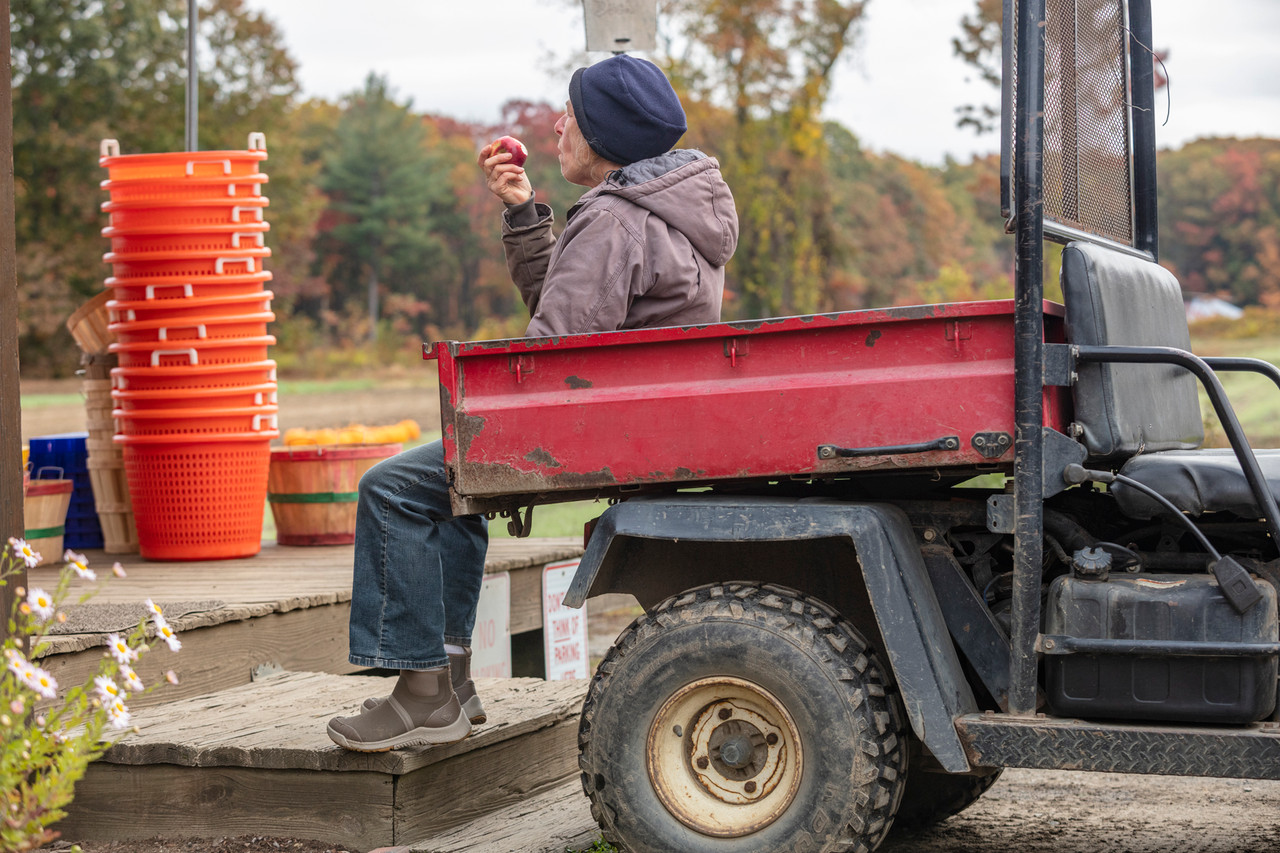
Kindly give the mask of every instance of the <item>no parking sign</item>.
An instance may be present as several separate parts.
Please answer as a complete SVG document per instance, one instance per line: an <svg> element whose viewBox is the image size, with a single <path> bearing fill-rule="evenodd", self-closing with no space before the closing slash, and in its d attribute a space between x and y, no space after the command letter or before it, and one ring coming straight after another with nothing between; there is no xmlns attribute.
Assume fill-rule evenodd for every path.
<svg viewBox="0 0 1280 853"><path fill-rule="evenodd" d="M546 565L543 572L543 620L545 647L546 680L580 679L589 677L586 608L567 608L563 602L578 567L579 559Z"/></svg>

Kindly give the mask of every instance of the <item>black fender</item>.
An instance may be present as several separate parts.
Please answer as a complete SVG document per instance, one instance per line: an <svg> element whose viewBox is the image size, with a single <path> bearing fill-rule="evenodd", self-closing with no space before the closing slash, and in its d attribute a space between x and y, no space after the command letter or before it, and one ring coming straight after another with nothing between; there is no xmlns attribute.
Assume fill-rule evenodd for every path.
<svg viewBox="0 0 1280 853"><path fill-rule="evenodd" d="M706 582L752 579L796 586L789 577L733 574L733 568L717 567L713 571L726 576L709 577L704 569L706 549L697 565L681 565L670 557L680 552L675 546L722 543L797 543L839 539L851 544L856 555L847 566L850 582L861 576L887 660L893 671L914 732L947 772L966 772L971 768L953 722L960 716L978 712L978 705L965 677L907 515L895 505L816 499L782 499L750 496L680 495L629 499L610 508L597 521L564 603L580 608L589 596L618 591L633 592L647 608L655 604L655 588L663 597ZM650 585L649 572L665 575Z"/></svg>

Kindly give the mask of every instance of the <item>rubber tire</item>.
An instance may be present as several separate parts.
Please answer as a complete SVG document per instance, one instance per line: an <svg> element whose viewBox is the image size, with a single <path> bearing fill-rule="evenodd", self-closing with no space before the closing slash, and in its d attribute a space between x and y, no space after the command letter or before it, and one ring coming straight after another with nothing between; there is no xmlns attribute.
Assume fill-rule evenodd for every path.
<svg viewBox="0 0 1280 853"><path fill-rule="evenodd" d="M925 829L959 813L974 803L994 785L1004 770L1000 767L981 775L962 775L923 770L912 760L900 806L895 819L894 830L911 832Z"/></svg>
<svg viewBox="0 0 1280 853"><path fill-rule="evenodd" d="M904 714L896 689L862 636L828 605L795 591L771 585L732 583L697 588L666 600L650 614L642 615L621 635L597 669L584 704L579 733L580 765L585 793L606 840L632 853L872 852L888 833L904 786L907 756ZM684 685L708 676L746 679L770 692L790 713L800 736L804 769L794 801L773 823L747 836L728 838L700 834L674 818L657 797L647 769L646 753L649 728L661 705Z"/></svg>

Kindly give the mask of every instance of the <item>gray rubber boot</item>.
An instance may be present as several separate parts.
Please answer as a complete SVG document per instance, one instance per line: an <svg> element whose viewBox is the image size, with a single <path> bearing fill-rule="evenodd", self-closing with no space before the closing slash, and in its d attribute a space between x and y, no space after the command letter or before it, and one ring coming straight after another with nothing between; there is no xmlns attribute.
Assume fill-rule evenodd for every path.
<svg viewBox="0 0 1280 853"><path fill-rule="evenodd" d="M380 752L403 747L446 744L462 740L470 733L471 725L452 687L449 667L431 670L417 671L402 670L394 689L386 700L354 717L336 717L329 722L327 732L333 741L346 749L363 752Z"/></svg>
<svg viewBox="0 0 1280 853"><path fill-rule="evenodd" d="M466 648L464 655L448 654L452 686L470 722L475 726L487 722L487 714L480 699L476 693L475 686L470 674L471 648ZM362 704L362 710L371 710L384 701L388 697L369 697Z"/></svg>

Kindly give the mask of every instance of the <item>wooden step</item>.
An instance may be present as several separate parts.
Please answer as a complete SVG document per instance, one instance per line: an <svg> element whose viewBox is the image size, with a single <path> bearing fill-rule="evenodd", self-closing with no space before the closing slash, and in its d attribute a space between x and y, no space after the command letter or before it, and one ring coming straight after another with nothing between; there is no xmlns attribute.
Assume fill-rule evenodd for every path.
<svg viewBox="0 0 1280 853"><path fill-rule="evenodd" d="M80 782L69 815L59 826L64 838L79 840L120 840L153 836L202 837L267 834L319 840L359 850L406 844L433 836L551 789L576 775L576 741L579 711L588 682L527 679L480 679L476 684L490 717L465 740L453 745L367 754L349 752L332 744L324 730L331 716L353 714L366 696L386 695L392 683L386 678L288 671L205 696L189 698L140 710L135 718L140 731L117 742Z"/></svg>
<svg viewBox="0 0 1280 853"><path fill-rule="evenodd" d="M593 844L601 835L599 828L591 816L589 802L585 796L579 779L575 778L512 806L500 810L428 839L405 845L410 853L563 853L567 850L580 850Z"/></svg>

